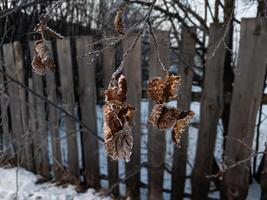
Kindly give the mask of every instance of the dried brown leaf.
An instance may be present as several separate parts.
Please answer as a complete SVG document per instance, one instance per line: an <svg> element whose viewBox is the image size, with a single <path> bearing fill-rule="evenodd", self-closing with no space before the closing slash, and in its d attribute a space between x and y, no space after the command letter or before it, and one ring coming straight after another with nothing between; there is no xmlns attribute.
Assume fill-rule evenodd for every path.
<svg viewBox="0 0 267 200"><path fill-rule="evenodd" d="M122 35L126 35L125 28L124 20L123 19L125 11L125 9L123 8L119 8L116 14L114 21L114 27L117 33L121 34Z"/></svg>
<svg viewBox="0 0 267 200"><path fill-rule="evenodd" d="M152 100L156 102L157 104L161 104L163 103L164 87L164 81L159 77L157 77L153 79L148 82L148 87L147 92L149 96L150 96Z"/></svg>
<svg viewBox="0 0 267 200"><path fill-rule="evenodd" d="M178 145L180 144L180 139L182 134L185 130L187 126L188 126L190 122L193 118L194 116L194 112L190 111L186 112L181 112L179 116L179 118L175 124L172 133L172 138L174 142Z"/></svg>
<svg viewBox="0 0 267 200"><path fill-rule="evenodd" d="M38 74L42 76L46 75L45 74L45 65L43 64L39 55L35 55L33 59L31 64L32 66L33 71Z"/></svg>
<svg viewBox="0 0 267 200"><path fill-rule="evenodd" d="M164 94L164 102L167 102L176 98L177 98L177 95L181 80L180 76L171 75L169 76L168 76L164 84L164 90L163 88Z"/></svg>

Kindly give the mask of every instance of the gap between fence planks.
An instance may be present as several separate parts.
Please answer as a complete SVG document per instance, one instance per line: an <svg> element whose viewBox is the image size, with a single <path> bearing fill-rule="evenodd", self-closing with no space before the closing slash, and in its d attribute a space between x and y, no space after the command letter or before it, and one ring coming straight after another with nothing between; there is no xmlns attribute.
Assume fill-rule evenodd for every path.
<svg viewBox="0 0 267 200"><path fill-rule="evenodd" d="M234 139L227 139L225 152L226 164L229 165L245 159L249 157L251 153L249 147L252 147L257 112L261 101L266 69L266 60L267 56L266 52L267 46L267 20L263 18L258 18L256 19L242 19L241 23L240 44L240 48L237 66L235 72L235 77L229 122L228 133L228 138L236 138ZM223 182L221 193L221 197L224 199L245 199L247 195L248 189L250 169L250 160L247 162L228 170L223 176ZM241 139L246 145L236 141L235 139Z"/></svg>
<svg viewBox="0 0 267 200"><path fill-rule="evenodd" d="M130 162L125 164L126 170L126 177L132 174L135 174L126 180L127 197L128 195L132 199L140 199L140 158L141 136L141 110L140 112L141 104L141 99L142 87L141 83L142 78L141 73L141 39L138 39L134 49L129 53L125 61L125 65L124 72L127 82L128 92L127 96L127 100L131 105L135 107L135 112L134 117L132 121L133 126L132 130L133 138L133 146L131 158ZM128 35L127 39L123 40L122 44L124 53L129 48L136 37L136 35Z"/></svg>
<svg viewBox="0 0 267 200"><path fill-rule="evenodd" d="M81 113L81 121L82 121L95 132L97 132L96 109L96 96L95 73L95 65L92 61L92 56L88 56L77 59L78 72L79 80L79 102ZM87 186L99 188L100 184L99 171L99 157L98 142L97 138L92 135L84 129L82 129L82 139L83 143L82 150L83 148L84 173ZM81 55L88 52L92 50L89 46L92 42L92 37L86 36L76 37L76 47L77 55Z"/></svg>
<svg viewBox="0 0 267 200"><path fill-rule="evenodd" d="M105 91L108 87L112 75L115 70L115 48L113 47L109 47L103 50L103 81L104 89ZM118 161L116 160L114 160L108 156L107 155L108 165L108 174L109 188L110 188L119 181L119 176ZM119 194L119 188L118 186L113 189L112 193L116 198Z"/></svg>
<svg viewBox="0 0 267 200"><path fill-rule="evenodd" d="M73 75L72 63L71 56L71 50L69 38L61 40L57 39L56 41L57 45L58 61L60 76L60 83L61 85L60 90L62 97L63 107L70 113L76 117L75 108L74 86ZM67 158L68 166L68 171L77 179L75 182L80 179L80 171L78 157L77 133L76 126L76 121L70 117L66 116L64 119L64 127L65 133L67 140L68 154Z"/></svg>
<svg viewBox="0 0 267 200"><path fill-rule="evenodd" d="M214 151L215 143L217 132L217 127L219 119L221 115L223 104L223 80L224 58L225 50L223 42L220 42L225 30L222 23L215 24L211 24L210 28L209 43L207 55L207 62L205 67L204 88L202 97L201 101L200 118L200 125L199 129L195 163L193 170L193 175L191 180L192 186L192 193L193 199L198 199L200 198L205 199L208 197L209 185L210 180L205 176L212 173L212 165L214 157Z"/></svg>
<svg viewBox="0 0 267 200"><path fill-rule="evenodd" d="M33 110L32 116L31 120L33 124L34 122L31 133L33 138L34 153L35 167L36 172L42 175L46 178L48 178L50 174L49 164L48 151L48 143L47 124L45 112L45 103L39 98L35 96L33 96L33 107L28 108ZM42 96L44 96L44 90L43 77L35 73L32 73L33 89L34 91ZM30 41L29 44L30 48L31 58L32 60L35 55L33 47L34 47L34 42Z"/></svg>
<svg viewBox="0 0 267 200"><path fill-rule="evenodd" d="M159 200L163 199L163 181L165 161L166 146L165 133L164 131L160 131L156 128L150 125L148 131L148 178L149 182L148 189L148 200ZM157 52L155 44L151 36L150 40L149 59L149 79L159 76L164 78L165 75L160 65L157 60ZM169 62L169 37L168 32L164 32L156 31L155 35L160 45L159 48L159 52L161 59L165 66L168 66ZM149 101L149 112L150 114L154 105L150 99Z"/></svg>
<svg viewBox="0 0 267 200"><path fill-rule="evenodd" d="M178 75L180 75L182 79L180 89L178 93L178 110L190 110L193 73L193 71L189 68L194 65L195 47L195 41L191 34L196 32L194 28L187 28L183 27L182 31L181 46L180 50L181 50L179 57L178 55L179 60L178 67ZM175 144L174 151L172 169L172 180L171 195L171 199L176 200L182 200L184 196L184 190L186 173L187 157L188 135L188 127L184 132L181 139L181 148L177 148Z"/></svg>

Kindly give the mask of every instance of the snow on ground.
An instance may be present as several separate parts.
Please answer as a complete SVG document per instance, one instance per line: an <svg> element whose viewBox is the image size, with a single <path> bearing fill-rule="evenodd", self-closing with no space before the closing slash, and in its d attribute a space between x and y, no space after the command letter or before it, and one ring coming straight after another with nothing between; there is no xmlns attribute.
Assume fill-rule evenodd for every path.
<svg viewBox="0 0 267 200"><path fill-rule="evenodd" d="M29 172L22 168L12 168L6 169L0 168L0 200L15 200L17 195L17 200L101 200L103 199L108 200L111 198L103 198L99 197L97 193L93 189L89 189L84 193L77 193L74 186L70 185L64 188L60 186L54 186L56 185L51 183L35 184L38 179L36 175L30 172ZM15 178L18 177L18 179ZM18 185L18 187L15 186Z"/></svg>

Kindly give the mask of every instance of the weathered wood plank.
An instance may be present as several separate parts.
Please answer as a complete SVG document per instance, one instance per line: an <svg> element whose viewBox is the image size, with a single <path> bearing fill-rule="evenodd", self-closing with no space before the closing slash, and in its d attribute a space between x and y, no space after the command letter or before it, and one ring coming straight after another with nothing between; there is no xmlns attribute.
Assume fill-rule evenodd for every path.
<svg viewBox="0 0 267 200"><path fill-rule="evenodd" d="M35 117L31 120L32 123L36 122L36 127L32 127L33 129L37 128L36 129L32 134L34 139L34 152L35 168L37 173L39 173L46 178L49 178L50 172L48 156L48 134L47 123L46 118L45 105L44 101L39 98L34 96L33 99L34 103L34 107L33 107L29 109L33 109L34 115L31 117ZM44 86L43 82L45 78L33 72L32 73L33 89L34 91L42 96L44 96ZM29 45L31 54L31 58L33 58L35 54L33 49L34 43L29 41Z"/></svg>
<svg viewBox="0 0 267 200"><path fill-rule="evenodd" d="M111 79L112 73L114 72L115 68L115 48L113 47L109 47L105 49L103 53L103 79L104 89L106 90L108 87L109 83ZM114 160L108 156L107 158L108 160L108 173L109 187L111 187L119 181L119 174L118 165L118 161ZM116 198L119 194L119 188L118 186L113 189L112 193Z"/></svg>
<svg viewBox="0 0 267 200"><path fill-rule="evenodd" d="M9 105L9 96L7 92L5 79L4 74L0 73L0 83L1 93L0 97L1 115L1 123L0 121L2 128L2 140L3 150L5 151L5 155L9 157L11 157L13 147L12 144L11 139L11 135L9 129L8 107ZM1 49L0 52L0 69L3 70L4 70L4 66L2 54Z"/></svg>
<svg viewBox="0 0 267 200"><path fill-rule="evenodd" d="M193 73L192 69L189 68L194 65L195 47L195 39L190 35L196 31L192 28L183 28L182 30L181 47L181 51L179 57L178 69L178 73L182 79L180 89L178 95L178 109L183 110L190 110L191 96L192 87ZM182 200L184 195L184 191L186 171L187 157L188 135L188 129L186 129L181 139L181 148L178 149L176 145L174 146L174 150L172 170L172 182L171 195L171 199L176 200Z"/></svg>
<svg viewBox="0 0 267 200"><path fill-rule="evenodd" d="M226 139L225 155L227 159L225 164L229 165L245 159L251 154L250 149L245 146L247 145L251 148L253 139L257 113L261 100L266 69L266 64L267 34L267 20L263 18L256 18L254 19L242 19L241 25L240 48L238 62L235 73L235 80L234 84L229 123L227 141ZM222 199L245 199L247 195L248 190L250 167L250 160L246 163L235 167L226 171L223 177L222 191L221 192ZM242 140L246 145L239 143L236 139Z"/></svg>
<svg viewBox="0 0 267 200"><path fill-rule="evenodd" d="M159 200L163 199L163 181L165 160L166 146L165 136L165 132L161 132L156 128L151 126L149 127L148 136L148 175L149 185L148 200ZM150 42L149 63L149 75L150 79L154 78L155 76L159 76L164 77L164 73L159 64L157 60L157 53L155 44L152 37ZM169 37L167 32L155 32L159 45L160 43L159 51L161 59L165 66L168 66L169 60ZM149 112L150 114L154 105L151 100L149 102Z"/></svg>
<svg viewBox="0 0 267 200"><path fill-rule="evenodd" d="M140 157L141 135L141 115L140 111L141 105L140 106L142 89L141 86L141 40L139 39L136 44L135 48L131 51L125 61L125 65L124 72L127 82L128 94L127 98L129 103L135 107L136 111L132 122L133 126L132 130L133 136L133 146L131 158L130 162L125 164L126 170L126 177L132 175L126 182L127 195L133 199L140 199L140 187L139 189L140 183ZM134 35L129 35L122 43L124 53L129 48L136 36Z"/></svg>
<svg viewBox="0 0 267 200"><path fill-rule="evenodd" d="M48 115L47 120L50 125L48 128L51 134L52 147L53 159L53 169L55 176L56 180L58 180L61 178L63 170L62 167L61 150L59 128L59 114L56 108L48 103L47 108ZM46 70L46 94L48 99L56 104L58 104L58 102L56 90L56 80L55 73L50 70ZM47 45L51 50L52 48L51 41L47 41Z"/></svg>
<svg viewBox="0 0 267 200"><path fill-rule="evenodd" d="M79 78L79 104L81 112L81 120L91 129L97 133L96 110L96 96L95 73L95 64L91 60L91 56L77 59L78 70ZM97 138L87 131L82 131L83 148L84 164L84 173L87 186L98 188L100 184L99 173L99 155L98 142ZM81 37L76 37L76 47L77 55L81 55L85 52L89 52L91 49L89 45L92 41L92 37L85 36Z"/></svg>
<svg viewBox="0 0 267 200"><path fill-rule="evenodd" d="M32 148L31 136L29 133L29 127L28 120L29 122L27 108L26 91L20 86L18 86L18 89L20 101L20 108L22 123L23 132L26 136L23 137L22 141L24 145L25 165L24 167L29 170L33 171L33 167ZM17 79L26 86L25 72L23 64L23 60L22 49L21 45L18 41L13 43L14 52L14 56L16 64L16 69Z"/></svg>
<svg viewBox="0 0 267 200"><path fill-rule="evenodd" d="M225 51L223 42L221 42L224 32L223 24L211 24L210 30L208 51L207 54L207 60L205 68L204 87L201 102L200 119L200 123L195 163L193 170L192 183L192 193L193 199L197 199L201 198L204 199L208 197L209 186L210 180L205 176L212 173L212 167L215 143L217 132L217 127L219 119L221 115L223 104L222 105L223 95L223 79L224 59L224 55Z"/></svg>
<svg viewBox="0 0 267 200"><path fill-rule="evenodd" d="M11 133L13 144L15 148L17 162L19 165L23 164L24 154L23 137L23 133L21 117L20 108L20 104L19 93L17 84L7 79L8 83L7 82L9 97L9 106L11 118ZM17 79L16 74L16 66L13 45L14 44L11 43L3 45L3 51L6 74L7 72L12 78Z"/></svg>
<svg viewBox="0 0 267 200"><path fill-rule="evenodd" d="M73 74L72 64L71 57L71 51L70 42L68 38L63 40L57 40L57 45L58 61L60 74L61 92L64 108L71 114L75 115L74 111L75 103L74 91ZM76 122L72 119L68 117L65 117L65 132L67 137L68 155L68 166L69 172L73 175L79 180L80 173L79 171L78 152L77 141Z"/></svg>

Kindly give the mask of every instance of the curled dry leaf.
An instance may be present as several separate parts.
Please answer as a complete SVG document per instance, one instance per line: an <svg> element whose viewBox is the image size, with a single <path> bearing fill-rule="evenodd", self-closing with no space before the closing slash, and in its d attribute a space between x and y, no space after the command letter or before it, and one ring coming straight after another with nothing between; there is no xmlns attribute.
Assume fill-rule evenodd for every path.
<svg viewBox="0 0 267 200"><path fill-rule="evenodd" d="M152 99L155 103L160 104L164 103L162 102L167 102L176 98L180 84L180 76L170 75L168 75L166 79L167 80L163 80L159 77L157 77L153 79L148 82L148 91L147 89L148 94Z"/></svg>
<svg viewBox="0 0 267 200"><path fill-rule="evenodd" d="M177 120L179 116L180 113L176 108L168 107L162 104L158 104L156 105L155 105L152 111L150 116L149 121L153 126L155 126L161 130L163 130L167 128L171 128Z"/></svg>
<svg viewBox="0 0 267 200"><path fill-rule="evenodd" d="M32 66L33 71L38 74L42 76L46 75L45 74L45 65L43 64L41 59L39 55L35 55L33 59L31 64Z"/></svg>
<svg viewBox="0 0 267 200"><path fill-rule="evenodd" d="M50 28L48 26L41 23L39 23L36 27L35 31L43 34L47 36L52 37L59 39L64 39L64 36L63 36Z"/></svg>
<svg viewBox="0 0 267 200"><path fill-rule="evenodd" d="M123 19L125 11L125 8L124 7L120 7L117 11L114 21L114 27L117 33L122 35L126 35L125 28L124 20Z"/></svg>
<svg viewBox="0 0 267 200"><path fill-rule="evenodd" d="M130 159L131 152L133 140L131 130L130 123L133 117L134 112L135 108L129 104L126 103L127 85L125 77L122 74L118 80L117 85L111 86L105 91L106 99L105 97L106 103L103 110L104 116L104 134L105 146L106 154L115 159L120 159L124 160L128 162Z"/></svg>
<svg viewBox="0 0 267 200"><path fill-rule="evenodd" d="M194 116L194 112L190 111L186 112L181 112L179 116L179 118L176 122L172 131L172 138L174 142L178 145L180 144L180 139L182 134L185 130L187 126L188 126L190 122L193 118Z"/></svg>
<svg viewBox="0 0 267 200"><path fill-rule="evenodd" d="M54 61L52 57L52 55L48 47L43 40L39 40L35 42L34 50L36 54L33 59L32 64L33 71L39 74L40 75L44 75L45 73L45 69L47 66L50 70L55 71L55 66Z"/></svg>

